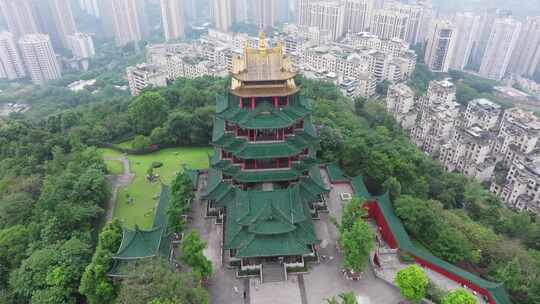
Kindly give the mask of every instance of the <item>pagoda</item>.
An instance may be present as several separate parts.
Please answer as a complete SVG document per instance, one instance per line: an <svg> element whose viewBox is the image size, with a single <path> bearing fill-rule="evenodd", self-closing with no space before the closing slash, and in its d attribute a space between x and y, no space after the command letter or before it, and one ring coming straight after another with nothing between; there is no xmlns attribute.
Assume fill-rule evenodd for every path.
<svg viewBox="0 0 540 304"><path fill-rule="evenodd" d="M328 190L321 177L315 154L318 143L318 134L312 123L310 102L301 96L294 79L297 74L288 57L284 55L282 44L269 48L263 32L259 38L258 48L251 48L246 45L242 56L233 57L231 88L228 95L218 98L212 141L216 152L211 156L207 183L203 198L206 203L207 216L216 216L218 222L224 225L223 247L226 263L240 266L242 270L260 270L262 264L276 262L293 267L303 266L306 257L315 257L318 240L314 231L313 220L319 208L324 208Z"/></svg>

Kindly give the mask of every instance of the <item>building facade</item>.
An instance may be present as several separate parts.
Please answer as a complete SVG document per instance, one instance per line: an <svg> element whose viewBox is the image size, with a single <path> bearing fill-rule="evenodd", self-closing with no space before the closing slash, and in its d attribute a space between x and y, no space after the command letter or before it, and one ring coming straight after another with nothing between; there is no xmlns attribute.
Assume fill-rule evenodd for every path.
<svg viewBox="0 0 540 304"><path fill-rule="evenodd" d="M35 8L31 0L0 0L0 10L9 30L17 39L27 34L39 33L42 31Z"/></svg>
<svg viewBox="0 0 540 304"><path fill-rule="evenodd" d="M2 78L6 78L10 80L16 80L14 79L24 78L26 75L23 61L20 55L16 44L14 35L12 33L4 31L5 32L0 32L0 60L1 66L0 73L2 76Z"/></svg>
<svg viewBox="0 0 540 304"><path fill-rule="evenodd" d="M346 7L343 2L335 0L336 1L320 1L309 3L310 25L321 30L329 30L333 40L337 40L343 36L345 32L345 23Z"/></svg>
<svg viewBox="0 0 540 304"><path fill-rule="evenodd" d="M540 69L540 17L536 16L537 17L527 17L527 19L523 25L516 48L513 53L509 68L509 71L520 76L532 77Z"/></svg>
<svg viewBox="0 0 540 304"><path fill-rule="evenodd" d="M145 10L145 0L102 0L104 7L104 18L107 19L106 24L110 25L109 31L114 35L115 42L117 46L121 47L131 42L138 42L143 40L147 37L149 32L147 16Z"/></svg>
<svg viewBox="0 0 540 304"><path fill-rule="evenodd" d="M415 123L417 115L415 107L415 98L414 91L404 83L400 83L389 86L386 99L386 110L400 125L403 129L407 131L411 130Z"/></svg>
<svg viewBox="0 0 540 304"><path fill-rule="evenodd" d="M353 33L364 32L369 28L370 22L374 7L374 0L344 0L345 4L345 29L347 33Z"/></svg>
<svg viewBox="0 0 540 304"><path fill-rule="evenodd" d="M52 43L48 35L42 34L28 34L21 38L18 43L27 72L34 84L42 85L51 80L61 78L61 70L52 46Z"/></svg>
<svg viewBox="0 0 540 304"><path fill-rule="evenodd" d="M483 77L496 80L500 80L505 76L512 54L516 48L521 30L521 22L518 21L512 18L497 18L494 23L492 29L482 60L479 72L479 74Z"/></svg>
<svg viewBox="0 0 540 304"><path fill-rule="evenodd" d="M228 31L233 24L233 5L232 0L211 0L211 8L213 19L213 26L217 29L221 31Z"/></svg>
<svg viewBox="0 0 540 304"><path fill-rule="evenodd" d="M394 10L386 9L382 9L378 10L375 10L371 19L370 28L370 32L376 35L382 39L391 39L398 38L404 40L406 40L409 29L409 19L407 15Z"/></svg>
<svg viewBox="0 0 540 304"><path fill-rule="evenodd" d="M76 33L67 37L69 49L70 49L74 58L90 58L94 57L96 53L94 44L93 39L91 35L87 33Z"/></svg>
<svg viewBox="0 0 540 304"><path fill-rule="evenodd" d="M166 73L159 68L158 66L150 64L140 64L135 66L129 67L127 69L127 75L130 91L133 96L138 96L143 89L150 87L163 87L167 85Z"/></svg>
<svg viewBox="0 0 540 304"><path fill-rule="evenodd" d="M433 28L428 38L424 60L429 69L434 72L448 72L453 53L456 40L456 30L454 26L451 22L444 20L437 20L434 24Z"/></svg>
<svg viewBox="0 0 540 304"><path fill-rule="evenodd" d="M44 23L51 23L51 25L46 27L50 29L47 33L48 33L52 40L54 45L67 49L69 48L68 36L75 34L77 31L70 0L47 0L48 4L50 16L43 16L42 19Z"/></svg>
<svg viewBox="0 0 540 304"><path fill-rule="evenodd" d="M480 28L480 21L481 17L472 13L456 13L452 19L452 22L455 26L455 44L452 56L451 57L450 68L456 70L464 70L471 60L471 55L474 47L477 42L478 33Z"/></svg>
<svg viewBox="0 0 540 304"><path fill-rule="evenodd" d="M160 0L161 18L161 22L165 39L167 41L179 39L184 37L185 33L185 22L186 14L184 8L184 1L180 0Z"/></svg>
<svg viewBox="0 0 540 304"><path fill-rule="evenodd" d="M441 81L431 81L428 88L427 94L419 99L418 108L418 119L411 131L411 138L418 147L427 154L436 158L442 145L448 142L451 137L457 119L459 114L459 105L455 101L456 88L451 82L447 80Z"/></svg>

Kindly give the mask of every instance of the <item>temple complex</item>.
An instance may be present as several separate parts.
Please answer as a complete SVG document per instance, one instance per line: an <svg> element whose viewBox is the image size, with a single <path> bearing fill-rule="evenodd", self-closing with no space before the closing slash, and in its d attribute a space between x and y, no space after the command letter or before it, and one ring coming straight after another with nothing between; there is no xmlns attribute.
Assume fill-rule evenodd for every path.
<svg viewBox="0 0 540 304"><path fill-rule="evenodd" d="M216 217L216 222L223 224L224 234L223 245L226 264L240 266L241 271L261 271L264 263L279 263L285 267L303 267L306 257L315 257L318 243L312 220L317 214L318 208L324 208L328 191L321 177L319 166L316 161L317 131L311 121L311 103L300 95L294 79L296 75L289 58L283 54L283 47L279 44L274 47L267 46L265 36L261 33L258 48L245 47L243 56L233 58L231 89L227 96L218 98L212 139L215 153L210 159L207 186L203 198L206 204L207 215Z"/></svg>

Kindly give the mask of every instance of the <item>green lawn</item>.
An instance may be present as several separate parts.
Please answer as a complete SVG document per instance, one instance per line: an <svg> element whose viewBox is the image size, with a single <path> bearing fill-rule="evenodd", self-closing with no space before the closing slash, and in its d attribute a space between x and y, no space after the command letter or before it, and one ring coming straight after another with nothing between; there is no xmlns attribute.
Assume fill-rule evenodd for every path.
<svg viewBox="0 0 540 304"><path fill-rule="evenodd" d="M106 160L105 163L107 167L109 174L114 175L119 175L123 174L124 170L123 163L119 161L115 160Z"/></svg>
<svg viewBox="0 0 540 304"><path fill-rule="evenodd" d="M152 162L163 162L163 167L154 170L155 173L159 174L161 181L166 184L170 184L178 171L182 169L182 164L186 164L188 167L200 169L208 167L208 154L213 152L211 147L183 147L166 149L147 155L129 155L130 167L131 171L136 174L133 182L130 186L119 189L114 213L114 217L119 219L128 227L132 227L136 224L142 228L151 228L160 190L160 182L152 183L148 182L145 177L148 169ZM122 154L109 149L100 149L105 157L114 157ZM133 199L131 203L128 202L128 196Z"/></svg>

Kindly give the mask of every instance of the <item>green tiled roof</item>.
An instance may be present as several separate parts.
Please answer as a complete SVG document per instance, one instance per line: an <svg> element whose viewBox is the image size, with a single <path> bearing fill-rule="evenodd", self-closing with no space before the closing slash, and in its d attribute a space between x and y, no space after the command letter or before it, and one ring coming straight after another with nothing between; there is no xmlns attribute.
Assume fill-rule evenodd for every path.
<svg viewBox="0 0 540 304"><path fill-rule="evenodd" d="M318 243L314 231L310 213L307 204L315 199L312 194L304 193L303 189L299 185L285 189L270 191L244 191L236 189L234 197L224 204L227 208L227 218L224 249L237 249L237 257L243 257L300 255L310 253L308 246Z"/></svg>
<svg viewBox="0 0 540 304"><path fill-rule="evenodd" d="M327 166L327 170L330 180L332 183L349 182L349 178L344 174L337 163L332 163Z"/></svg>
<svg viewBox="0 0 540 304"><path fill-rule="evenodd" d="M167 185L162 185L159 201L154 219L153 228L149 230L141 230L136 225L134 229L123 228L123 235L120 247L114 258L119 260L126 259L139 259L151 257L158 255L161 251L162 255L168 256L170 247L167 237L167 211L170 200L170 189Z"/></svg>
<svg viewBox="0 0 540 304"><path fill-rule="evenodd" d="M318 139L303 131L297 131L294 136L288 136L283 142L263 143L257 143L249 142L245 139L234 138L236 137L232 134L226 134L214 140L213 144L218 147L222 147L227 152L231 152L237 159L258 159L271 158L288 157L298 155L306 148L313 147L318 141Z"/></svg>
<svg viewBox="0 0 540 304"><path fill-rule="evenodd" d="M385 220L388 224L391 231L396 240L400 249L441 268L450 273L466 280L475 285L488 291L491 295L497 304L510 304L511 301L502 283L496 283L488 281L443 260L423 250L418 249L412 242L401 221L395 213L388 193L380 196L371 196L363 183L362 177L357 177L352 179L351 183L357 195L367 198L372 198L376 200Z"/></svg>
<svg viewBox="0 0 540 304"><path fill-rule="evenodd" d="M310 114L311 110L311 106L309 102L303 98L297 97L291 98L288 107L280 108L274 108L271 102L259 102L253 111L246 108L240 108L238 105L238 99L233 96L229 96L228 102L231 104L225 104L228 99L218 99L216 116L236 124L245 129L285 128L290 126L300 119Z"/></svg>

